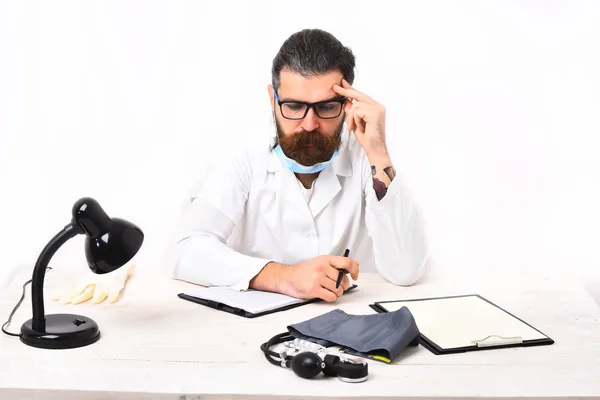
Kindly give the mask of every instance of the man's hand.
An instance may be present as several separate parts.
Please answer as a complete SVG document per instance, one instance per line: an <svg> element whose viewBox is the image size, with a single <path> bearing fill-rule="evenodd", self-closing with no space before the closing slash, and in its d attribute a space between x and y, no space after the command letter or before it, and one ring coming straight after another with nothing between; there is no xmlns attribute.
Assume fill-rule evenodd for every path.
<svg viewBox="0 0 600 400"><path fill-rule="evenodd" d="M336 283L340 269L345 269L355 280L358 278L359 262L346 257L325 255L314 258L293 266L288 267L287 275L284 279L284 284L282 288L286 294L294 297L307 299L316 298L320 298L328 302L332 302L342 295L344 291L349 288L350 284L347 274L345 275L339 288L336 289Z"/></svg>
<svg viewBox="0 0 600 400"><path fill-rule="evenodd" d="M379 201L387 194L387 189L395 177L396 173L388 152L385 135L385 107L363 93L356 90L344 79L342 83L343 87L334 84L333 91L347 98L344 109L347 115L348 130L353 131L356 138L363 148L371 166L371 171L373 179L373 187Z"/></svg>
<svg viewBox="0 0 600 400"><path fill-rule="evenodd" d="M355 90L344 78L341 88L338 84L333 86L333 90L340 95L345 96L347 99L344 105L347 121L349 131L353 131L356 138L363 148L367 156L371 159L375 157L384 157L388 154L385 135L385 124L386 112L385 107L374 100L365 94Z"/></svg>
<svg viewBox="0 0 600 400"><path fill-rule="evenodd" d="M345 269L354 280L358 279L359 264L356 260L346 257L323 255L292 266L288 266L272 262L267 264L259 274L250 281L250 288L281 293L294 297L306 299L319 298L332 303L350 287L349 277L345 274L339 288L335 288L339 269Z"/></svg>

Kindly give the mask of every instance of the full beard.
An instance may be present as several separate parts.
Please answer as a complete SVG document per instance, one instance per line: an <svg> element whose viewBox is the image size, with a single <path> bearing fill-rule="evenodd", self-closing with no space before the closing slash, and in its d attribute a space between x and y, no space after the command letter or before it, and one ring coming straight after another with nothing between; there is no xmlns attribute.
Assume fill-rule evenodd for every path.
<svg viewBox="0 0 600 400"><path fill-rule="evenodd" d="M336 150L338 150L341 144L341 134L343 127L343 119L332 133L322 133L318 131L303 131L292 134L285 134L282 130L276 118L275 122L277 131L277 136L275 142L275 147L278 143L287 157L294 160L304 166L310 166L330 160Z"/></svg>

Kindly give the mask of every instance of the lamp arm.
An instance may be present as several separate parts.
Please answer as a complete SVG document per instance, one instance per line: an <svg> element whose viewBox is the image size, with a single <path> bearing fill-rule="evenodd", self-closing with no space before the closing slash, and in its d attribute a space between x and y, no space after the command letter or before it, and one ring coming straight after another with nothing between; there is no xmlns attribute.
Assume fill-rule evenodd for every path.
<svg viewBox="0 0 600 400"><path fill-rule="evenodd" d="M41 332L45 332L45 317L43 291L44 280L47 267L51 259L58 249L69 240L84 231L75 223L73 222L66 226L50 240L41 252L34 267L32 279L32 307L33 311L32 328L36 331Z"/></svg>

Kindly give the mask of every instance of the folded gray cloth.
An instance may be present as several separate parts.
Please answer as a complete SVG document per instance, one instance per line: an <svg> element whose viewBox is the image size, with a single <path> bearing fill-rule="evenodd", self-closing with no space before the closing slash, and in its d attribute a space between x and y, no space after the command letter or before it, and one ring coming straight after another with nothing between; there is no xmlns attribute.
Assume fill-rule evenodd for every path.
<svg viewBox="0 0 600 400"><path fill-rule="evenodd" d="M347 352L385 362L390 363L409 345L418 345L420 334L413 316L407 307L402 307L398 311L368 315L350 315L339 309L334 310L322 315L300 323L291 325L287 327L290 334L296 338L311 341L326 347L337 345L344 347Z"/></svg>

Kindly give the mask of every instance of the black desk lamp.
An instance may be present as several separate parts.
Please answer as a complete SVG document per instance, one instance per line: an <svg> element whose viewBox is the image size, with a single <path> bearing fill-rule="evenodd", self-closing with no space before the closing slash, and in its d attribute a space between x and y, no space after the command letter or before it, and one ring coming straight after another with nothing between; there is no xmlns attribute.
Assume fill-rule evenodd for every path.
<svg viewBox="0 0 600 400"><path fill-rule="evenodd" d="M91 319L77 314L44 314L43 287L45 273L50 260L59 248L70 239L85 232L85 251L88 264L93 273L102 274L116 270L130 261L140 248L144 239L144 235L140 228L130 222L117 218L109 218L97 202L90 198L82 198L75 203L72 210L73 220L49 241L40 254L34 268L32 279L32 301L33 317L22 325L20 338L23 343L34 347L52 349L65 349L85 346L95 342L101 337L97 323Z"/></svg>

